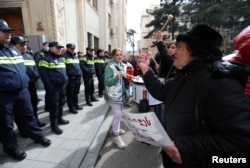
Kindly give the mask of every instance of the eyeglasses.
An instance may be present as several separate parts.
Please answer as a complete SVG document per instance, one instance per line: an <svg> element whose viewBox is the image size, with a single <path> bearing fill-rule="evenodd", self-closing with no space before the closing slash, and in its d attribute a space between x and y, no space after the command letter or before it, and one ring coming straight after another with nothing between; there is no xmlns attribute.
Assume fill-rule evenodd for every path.
<svg viewBox="0 0 250 168"><path fill-rule="evenodd" d="M123 56L123 54L117 54L114 56Z"/></svg>

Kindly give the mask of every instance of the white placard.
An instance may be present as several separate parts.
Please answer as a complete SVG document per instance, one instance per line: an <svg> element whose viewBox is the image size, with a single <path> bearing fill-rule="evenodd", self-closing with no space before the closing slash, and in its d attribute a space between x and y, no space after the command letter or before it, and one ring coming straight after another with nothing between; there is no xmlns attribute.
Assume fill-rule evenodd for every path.
<svg viewBox="0 0 250 168"><path fill-rule="evenodd" d="M154 112L142 113L131 113L123 112L122 115L122 119L133 134L135 137L135 139L152 145L160 147L165 146L169 146L173 145L173 143L164 129L158 119Z"/></svg>

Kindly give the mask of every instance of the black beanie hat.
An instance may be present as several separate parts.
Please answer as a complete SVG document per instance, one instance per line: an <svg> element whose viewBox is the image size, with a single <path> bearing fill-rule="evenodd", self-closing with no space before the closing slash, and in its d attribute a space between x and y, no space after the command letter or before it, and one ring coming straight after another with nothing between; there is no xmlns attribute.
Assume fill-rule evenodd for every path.
<svg viewBox="0 0 250 168"><path fill-rule="evenodd" d="M219 51L219 49L218 49L221 45L223 41L223 39L219 32L209 26L205 24L200 24L193 27L193 28L185 33L181 34L178 35L176 40L177 42L181 41L185 42L189 45L193 43L198 46L207 50L212 50L210 51L217 55Z"/></svg>

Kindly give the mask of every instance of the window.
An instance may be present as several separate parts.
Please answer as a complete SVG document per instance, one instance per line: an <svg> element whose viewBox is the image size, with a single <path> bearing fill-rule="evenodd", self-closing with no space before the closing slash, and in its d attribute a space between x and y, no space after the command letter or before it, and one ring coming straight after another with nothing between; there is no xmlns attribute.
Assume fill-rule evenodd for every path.
<svg viewBox="0 0 250 168"><path fill-rule="evenodd" d="M99 49L99 38L98 37L94 37L94 48L97 52L97 49Z"/></svg>
<svg viewBox="0 0 250 168"><path fill-rule="evenodd" d="M88 46L89 47L93 46L92 45L92 34L91 33L87 33L87 36L88 40L87 38Z"/></svg>
<svg viewBox="0 0 250 168"><path fill-rule="evenodd" d="M108 14L108 25L110 29L112 25L111 19L111 15L109 14Z"/></svg>
<svg viewBox="0 0 250 168"><path fill-rule="evenodd" d="M93 0L93 6L97 11L98 9L98 7L97 0Z"/></svg>

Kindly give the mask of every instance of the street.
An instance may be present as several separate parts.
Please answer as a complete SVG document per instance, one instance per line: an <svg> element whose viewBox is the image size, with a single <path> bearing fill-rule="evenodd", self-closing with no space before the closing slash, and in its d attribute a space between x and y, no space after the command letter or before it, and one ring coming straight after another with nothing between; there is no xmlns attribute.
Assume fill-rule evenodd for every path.
<svg viewBox="0 0 250 168"><path fill-rule="evenodd" d="M126 134L121 136L124 141L127 145L128 146L124 149L118 149L112 142L114 136L113 135L111 130L110 130L106 140L100 153L99 154L99 159L96 164L95 168L150 168L163 168L161 159L160 148L145 144L142 143L136 140L135 139L124 123L122 121L121 126L121 128L127 130ZM124 106L124 111L127 112L133 112L133 113L137 112L137 107L135 106L131 108L125 107Z"/></svg>

